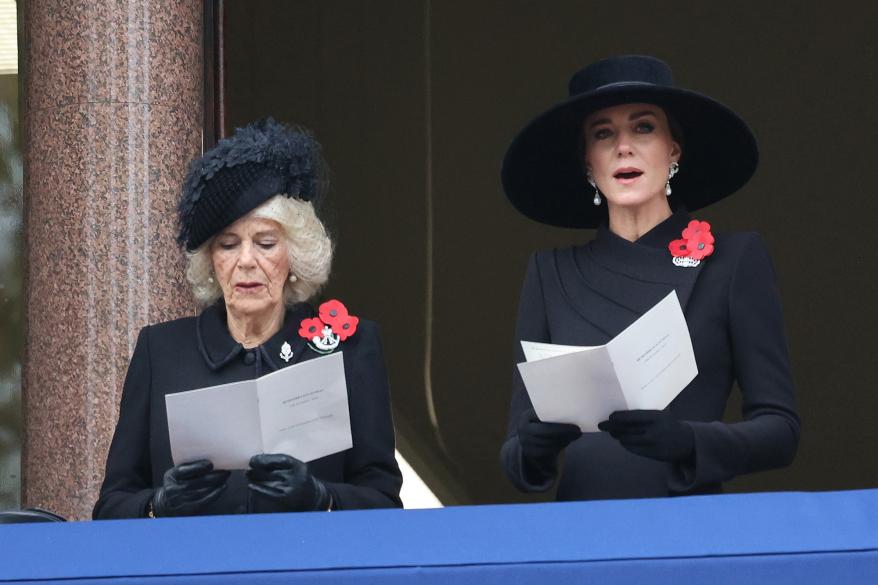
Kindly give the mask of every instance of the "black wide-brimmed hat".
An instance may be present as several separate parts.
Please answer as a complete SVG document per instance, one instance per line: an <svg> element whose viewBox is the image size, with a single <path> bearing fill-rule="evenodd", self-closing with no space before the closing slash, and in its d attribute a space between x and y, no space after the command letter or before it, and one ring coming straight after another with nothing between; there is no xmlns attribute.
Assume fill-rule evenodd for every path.
<svg viewBox="0 0 878 585"><path fill-rule="evenodd" d="M758 164L758 150L755 138L745 122L729 108L702 94L675 86L669 66L661 60L646 56L619 56L596 62L575 73L569 81L569 98L536 117L515 136L503 160L501 178L507 197L520 212L536 221L562 227L581 228L596 227L607 215L607 205L593 206L593 189L587 184L582 156L583 124L587 115L603 108L626 103L648 103L660 106L681 126L683 151L679 172L672 181L673 203L692 211L706 206L736 191L750 179Z"/></svg>
<svg viewBox="0 0 878 585"><path fill-rule="evenodd" d="M269 117L237 129L233 135L220 141L212 148L192 162L183 186L182 196L178 209L180 229L177 241L189 251L195 250L224 228L245 215L273 196L280 194L310 202L317 196L322 162L319 144L305 131L286 127Z"/></svg>

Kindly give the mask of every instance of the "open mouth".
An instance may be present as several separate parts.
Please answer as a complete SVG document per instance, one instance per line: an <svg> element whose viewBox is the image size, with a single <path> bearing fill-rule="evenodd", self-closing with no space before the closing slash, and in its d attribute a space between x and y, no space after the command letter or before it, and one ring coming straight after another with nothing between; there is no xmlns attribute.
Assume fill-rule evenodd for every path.
<svg viewBox="0 0 878 585"><path fill-rule="evenodd" d="M643 172L637 169L621 169L613 175L615 179L628 180L635 179L643 174Z"/></svg>

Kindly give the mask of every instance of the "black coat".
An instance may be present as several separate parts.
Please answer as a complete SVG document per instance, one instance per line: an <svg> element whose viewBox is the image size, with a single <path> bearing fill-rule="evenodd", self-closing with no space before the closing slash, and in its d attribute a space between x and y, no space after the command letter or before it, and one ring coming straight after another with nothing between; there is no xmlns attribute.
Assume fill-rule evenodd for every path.
<svg viewBox="0 0 878 585"><path fill-rule="evenodd" d="M129 367L123 391L119 419L108 456L104 483L93 512L94 518L145 517L147 503L154 489L162 484L164 472L172 466L164 395L172 393L254 378L298 362L319 357L297 333L302 318L316 316L312 307L303 304L287 311L282 329L261 346L247 351L232 338L227 328L225 307L217 303L196 317L185 318L142 328ZM326 484L337 509L398 507L401 476L394 454L394 433L390 407L387 378L377 324L360 319L356 333L341 343L336 351L343 351L348 394L353 448L309 462L309 470ZM228 514L261 511L258 497L251 500L243 470L235 470L230 476L228 487L218 501L205 510L205 514ZM292 346L293 357L287 364L278 356L285 340Z"/></svg>
<svg viewBox="0 0 878 585"><path fill-rule="evenodd" d="M773 270L763 239L755 233L716 234L715 252L696 267L676 267L667 245L680 237L690 218L679 211L632 244L603 227L594 240L583 246L537 253L531 257L522 291L517 323L515 363L525 361L519 340L588 346L605 344L674 289L678 295L689 328L699 374L668 407L680 420L688 421L695 433L695 460L684 463L667 463L632 454L606 433L586 433L568 446L557 492L558 500L651 497L721 491L721 483L740 474L786 466L794 459L800 433L779 296ZM544 491L553 485L554 477L536 486L525 479L516 429L521 412L532 406L519 374L515 367L508 436L501 451L502 465L513 483L522 491ZM743 422L721 423L729 394L736 380L741 390Z"/></svg>

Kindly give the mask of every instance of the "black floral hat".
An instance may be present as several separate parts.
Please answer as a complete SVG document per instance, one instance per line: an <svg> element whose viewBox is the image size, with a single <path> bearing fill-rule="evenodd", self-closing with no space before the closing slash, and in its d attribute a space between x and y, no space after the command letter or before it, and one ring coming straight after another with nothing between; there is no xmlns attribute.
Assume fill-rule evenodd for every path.
<svg viewBox="0 0 878 585"><path fill-rule="evenodd" d="M178 209L180 229L177 241L189 251L194 251L222 229L248 213L273 196L280 194L311 202L317 195L321 169L320 146L306 131L288 128L269 117L237 129L233 135L220 141L217 145L192 162L183 186L182 196Z"/></svg>

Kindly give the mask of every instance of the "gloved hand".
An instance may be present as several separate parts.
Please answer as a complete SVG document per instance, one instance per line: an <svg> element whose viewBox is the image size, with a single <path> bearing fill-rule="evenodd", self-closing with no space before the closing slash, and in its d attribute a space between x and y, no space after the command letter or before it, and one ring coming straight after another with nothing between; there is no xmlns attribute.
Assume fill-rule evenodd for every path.
<svg viewBox="0 0 878 585"><path fill-rule="evenodd" d="M636 454L654 459L673 462L688 459L693 455L695 442L694 433L692 427L676 418L672 413L662 410L633 410L629 411L617 411L611 414L608 420L599 423L598 428L608 433L616 439L628 450Z"/></svg>
<svg viewBox="0 0 878 585"><path fill-rule="evenodd" d="M578 426L571 424L541 422L532 407L521 414L517 431L518 438L524 463L537 471L544 479L553 476L555 472L557 456L568 444L581 436L582 432Z"/></svg>
<svg viewBox="0 0 878 585"><path fill-rule="evenodd" d="M219 498L226 486L226 482L230 474L227 470L214 471L212 462L205 459L183 463L167 470L163 477L163 485L155 490L152 499L152 508L155 516L186 516L198 514L202 509Z"/></svg>
<svg viewBox="0 0 878 585"><path fill-rule="evenodd" d="M330 494L322 482L313 476L304 462L285 454L260 454L252 457L249 462L250 468L246 473L249 481L249 488L258 497L267 499L283 511L307 511L328 510L332 502Z"/></svg>

